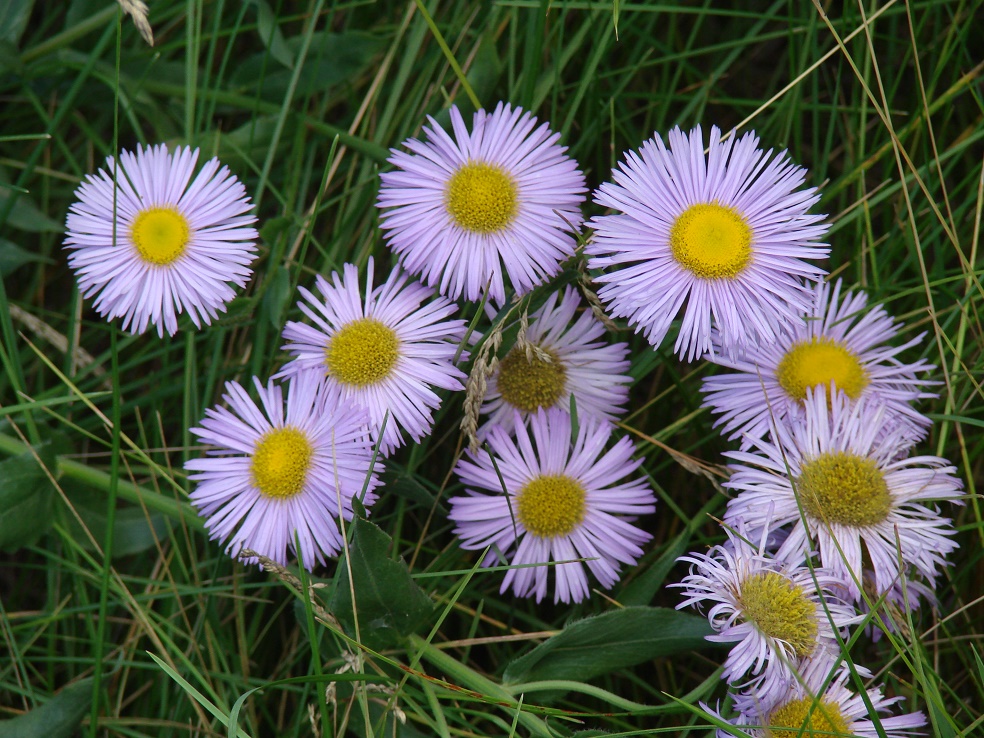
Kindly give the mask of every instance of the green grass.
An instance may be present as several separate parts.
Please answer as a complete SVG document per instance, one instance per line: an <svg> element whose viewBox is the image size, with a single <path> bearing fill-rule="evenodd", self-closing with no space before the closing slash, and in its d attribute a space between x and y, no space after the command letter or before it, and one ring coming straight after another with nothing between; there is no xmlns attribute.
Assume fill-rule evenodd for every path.
<svg viewBox="0 0 984 738"><path fill-rule="evenodd" d="M675 557L720 541L725 495L692 461L716 470L728 445L714 430L697 391L710 366L680 364L666 345L657 351L622 326L633 356L632 411L623 426L635 438L661 503L645 524L655 537L642 561L615 589L570 608L499 596L502 571L477 570L478 557L457 548L444 500L461 488L449 473L460 447L461 395L447 397L433 437L392 459L372 520L393 542L355 528L369 571L405 588L404 573L383 563L402 557L434 606L409 638L390 638L354 623L347 565L318 570L316 591L303 572L276 576L234 563L206 535L189 505L183 462L200 454L189 432L228 381L268 376L283 364L279 330L297 311L297 288L349 261L392 263L377 226L376 192L388 149L419 132L427 113L446 123L449 100L466 111L507 99L550 121L595 188L625 151L676 125L750 129L807 168L832 222L830 270L905 321L902 341L924 332L926 341L903 358L934 362L941 395L920 408L936 421L920 452L946 456L956 464L969 496L955 514L960 547L940 582L938 612L915 612L911 633L873 643L862 632L848 656L930 720L930 736L978 736L984 721L982 517L978 489L984 481L984 261L980 255L984 138L979 0L850 3L766 2L391 2L152 0L153 49L108 0L11 0L0 13L0 447L1 517L18 521L17 542L0 556L0 720L38 708L68 684L90 677L59 701L83 736L234 735L225 725L231 712L244 735L466 736L563 734L594 729L621 734L705 735L711 722L696 705L724 698L719 649L680 653L605 671L605 643L559 675L515 661L572 621L632 605L674 607L679 594L663 587L685 574ZM123 335L81 300L61 247L64 217L80 179L118 150L139 143L191 144L221 158L246 184L258 209L261 253L251 285L211 329L164 338ZM625 631L668 636L648 620ZM32 735L55 735L50 715ZM368 582L353 560L353 586Z"/></svg>

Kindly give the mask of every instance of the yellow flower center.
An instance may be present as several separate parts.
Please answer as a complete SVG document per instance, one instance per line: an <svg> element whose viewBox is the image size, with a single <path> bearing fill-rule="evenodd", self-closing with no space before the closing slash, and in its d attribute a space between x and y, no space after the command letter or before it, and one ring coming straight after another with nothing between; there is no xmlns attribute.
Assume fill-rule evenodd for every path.
<svg viewBox="0 0 984 738"><path fill-rule="evenodd" d="M530 533L542 538L549 538L568 535L582 523L585 515L585 506L586 492L578 481L565 475L541 475L527 483L517 496L517 516L519 520Z"/></svg>
<svg viewBox="0 0 984 738"><path fill-rule="evenodd" d="M794 343L779 363L775 375L782 389L793 399L801 401L806 398L807 389L813 387L828 388L831 381L851 398L856 400L868 384L868 376L858 357L843 345L828 337L814 337L809 340Z"/></svg>
<svg viewBox="0 0 984 738"><path fill-rule="evenodd" d="M378 383L389 376L399 357L399 339L391 328L374 318L361 318L346 324L332 336L325 350L325 361L329 374L341 383L362 387Z"/></svg>
<svg viewBox="0 0 984 738"><path fill-rule="evenodd" d="M769 716L765 732L768 738L832 738L836 736L852 736L848 723L837 705L833 702L806 697L789 702L774 710Z"/></svg>
<svg viewBox="0 0 984 738"><path fill-rule="evenodd" d="M167 266L180 257L185 251L190 238L190 230L187 220L175 207L154 207L141 211L134 220L130 232L131 239L140 256L148 263L160 266Z"/></svg>
<svg viewBox="0 0 984 738"><path fill-rule="evenodd" d="M280 499L289 498L299 494L303 488L313 453L313 447L304 432L291 426L287 426L268 431L258 441L252 457L251 474L253 483L264 496Z"/></svg>
<svg viewBox="0 0 984 738"><path fill-rule="evenodd" d="M460 168L449 180L445 194L446 209L456 225L471 232L486 234L500 231L512 222L518 209L518 195L515 183L510 175L500 167L480 162L469 162Z"/></svg>
<svg viewBox="0 0 984 738"><path fill-rule="evenodd" d="M736 209L714 203L693 204L677 217L671 228L669 238L672 255L680 265L701 279L737 278L751 261L752 230L744 218Z"/></svg>
<svg viewBox="0 0 984 738"><path fill-rule="evenodd" d="M775 571L751 575L742 582L739 599L744 619L753 623L760 632L767 636L790 644L797 656L803 658L814 652L817 634L816 608L803 589Z"/></svg>
<svg viewBox="0 0 984 738"><path fill-rule="evenodd" d="M825 453L803 464L795 485L804 511L815 520L859 528L874 525L886 519L892 508L892 499L883 474L873 459L843 452Z"/></svg>
<svg viewBox="0 0 984 738"><path fill-rule="evenodd" d="M529 362L524 350L514 347L500 363L497 386L505 402L520 410L531 413L541 408L553 407L564 394L566 383L566 369L555 353L547 349L541 349L551 358L548 362L534 355Z"/></svg>

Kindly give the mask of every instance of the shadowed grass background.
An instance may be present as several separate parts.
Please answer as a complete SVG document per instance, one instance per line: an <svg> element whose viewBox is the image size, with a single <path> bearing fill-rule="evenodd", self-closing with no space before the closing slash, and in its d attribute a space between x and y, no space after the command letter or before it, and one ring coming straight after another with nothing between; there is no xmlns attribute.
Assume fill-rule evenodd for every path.
<svg viewBox="0 0 984 738"><path fill-rule="evenodd" d="M723 538L714 520L727 501L717 484L724 449L697 392L707 364L684 365L624 329L616 337L632 344L632 409L622 427L635 437L661 504L643 525L655 535L644 560L614 589L572 608L498 595L502 572L477 571L478 556L458 550L442 500L459 489L449 473L460 447L461 395L446 398L433 437L394 456L371 522L353 525L351 564L315 572L323 588L310 595L304 573L267 574L233 563L205 535L187 504L183 461L200 453L187 430L219 396L224 380L268 376L283 363L279 333L287 318L299 318L296 288L351 261L392 263L378 233L375 197L388 149L418 133L428 113L445 125L449 100L466 111L508 100L551 122L596 188L626 150L675 125L755 129L765 148L786 148L824 193L819 209L832 219L830 269L906 322L900 341L925 331L927 339L905 359L927 358L937 366L940 396L920 408L937 421L919 452L945 455L958 465L969 496L956 517L961 547L939 585L940 611L915 613L910 634L874 643L861 634L847 655L930 719L932 736L974 736L984 713L982 524L977 489L984 479L984 372L980 232L984 141L980 1L812 3L460 1L379 2L151 0L152 48L113 2L8 0L0 11L0 446L0 719L47 705L64 708L29 734L134 736L234 735L229 714L245 735L535 735L593 730L703 735L709 723L693 706L725 696L716 669L724 652L701 649L661 610L636 610L616 621L620 605L674 607L679 597L661 586L683 576L675 557ZM80 179L122 148L160 142L198 146L230 166L252 192L262 237L254 280L212 328L164 338L120 334L81 300L61 248L64 218ZM529 649L576 619L606 613L580 660L537 663ZM650 648L662 637L666 655L615 669L619 649ZM368 588L416 597L400 555L428 601L386 603ZM386 634L397 616L415 619Z"/></svg>

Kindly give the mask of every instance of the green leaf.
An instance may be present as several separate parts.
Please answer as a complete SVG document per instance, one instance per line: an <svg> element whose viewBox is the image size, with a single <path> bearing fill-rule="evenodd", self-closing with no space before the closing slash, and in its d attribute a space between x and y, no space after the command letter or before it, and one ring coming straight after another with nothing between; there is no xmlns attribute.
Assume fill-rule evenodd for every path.
<svg viewBox="0 0 984 738"><path fill-rule="evenodd" d="M21 266L28 263L35 262L42 262L50 264L55 263L52 259L33 253L22 248L18 245L5 239L0 239L0 275L5 277Z"/></svg>
<svg viewBox="0 0 984 738"><path fill-rule="evenodd" d="M0 722L0 738L70 738L75 732L77 726L90 709L92 694L92 678L87 678L68 685L43 705L25 714L12 719Z"/></svg>
<svg viewBox="0 0 984 738"><path fill-rule="evenodd" d="M33 454L28 453L0 462L0 512L0 550L11 551L33 544L51 527L53 520L53 505L55 491L46 473ZM53 471L56 467L55 454L51 444L43 444L38 450L38 455L45 468Z"/></svg>
<svg viewBox="0 0 984 738"><path fill-rule="evenodd" d="M14 44L18 43L25 29L35 0L5 0L0 5L0 41L6 41Z"/></svg>
<svg viewBox="0 0 984 738"><path fill-rule="evenodd" d="M117 507L114 520L113 557L136 554L154 547L157 541L168 536L165 516L160 513L147 513L138 506ZM106 495L100 492L74 485L62 485L76 513L101 547L106 536ZM61 512L65 528L75 541L85 550L94 550L91 541L74 514L62 505Z"/></svg>
<svg viewBox="0 0 984 738"><path fill-rule="evenodd" d="M561 632L508 665L503 682L511 684L557 679L585 681L594 677L657 658L712 647L704 638L713 632L706 619L666 608L631 607L607 612L572 623Z"/></svg>
<svg viewBox="0 0 984 738"><path fill-rule="evenodd" d="M283 327L283 314L291 293L290 276L288 270L283 266L279 266L269 281L261 302L260 313L277 332Z"/></svg>
<svg viewBox="0 0 984 738"><path fill-rule="evenodd" d="M617 598L619 602L626 606L647 605L661 588L666 576L675 564L678 558L686 553L692 533L688 529L676 537L654 563L639 574L619 592Z"/></svg>
<svg viewBox="0 0 984 738"><path fill-rule="evenodd" d="M494 99L494 91L503 71L503 63L498 54L498 49L494 33L489 32L484 34L467 74L467 78L478 98L483 101Z"/></svg>
<svg viewBox="0 0 984 738"><path fill-rule="evenodd" d="M251 0L251 3L257 6L258 14L257 30L264 47L268 49L270 55L286 68L293 69L295 62L294 56L287 44L277 22L277 17L265 0Z"/></svg>
<svg viewBox="0 0 984 738"><path fill-rule="evenodd" d="M339 581L330 607L351 637L355 637L355 613L358 613L359 634L362 643L376 650L394 645L403 637L414 632L433 610L434 606L430 598L413 580L404 561L390 558L391 538L378 527L364 519L357 518L349 525L353 528L350 547L351 567L356 601L353 609L347 563L344 559L340 560L338 570Z"/></svg>
<svg viewBox="0 0 984 738"><path fill-rule="evenodd" d="M676 563L678 558L687 551L695 531L706 522L708 514L713 513L722 503L721 498L715 497L708 501L690 521L685 529L660 553L659 557L654 563L639 567L637 575L618 592L616 598L620 603L627 606L640 605L648 605L662 587L664 580Z"/></svg>
<svg viewBox="0 0 984 738"><path fill-rule="evenodd" d="M341 33L320 34L312 39L304 63L296 79L295 99L326 91L339 85L349 83L361 74L385 48L385 41L378 36L362 31L349 31ZM272 70L266 56L273 54L272 50L247 57L237 67L232 76L232 84L244 94L254 95L259 85L259 95L265 100L276 102L282 101L293 78L294 72L277 68ZM300 35L286 39L286 48L295 59L300 54L304 39Z"/></svg>
<svg viewBox="0 0 984 738"><path fill-rule="evenodd" d="M403 472L387 469L382 472L380 478L389 495L396 495L428 508L435 505L436 495L419 482L416 476ZM437 509L441 511L446 511L446 506L439 502ZM391 418L388 422L393 422Z"/></svg>
<svg viewBox="0 0 984 738"><path fill-rule="evenodd" d="M27 194L14 191L7 182L5 177L0 176L0 212L4 209L9 198L16 198L7 218L6 224L16 229L29 232L42 232L59 233L63 231L62 224L52 219L38 208Z"/></svg>

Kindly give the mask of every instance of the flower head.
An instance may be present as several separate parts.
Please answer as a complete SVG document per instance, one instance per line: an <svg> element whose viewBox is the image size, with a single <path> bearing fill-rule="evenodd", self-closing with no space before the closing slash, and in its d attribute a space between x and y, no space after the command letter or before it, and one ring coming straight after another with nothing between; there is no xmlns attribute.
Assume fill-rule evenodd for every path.
<svg viewBox="0 0 984 738"><path fill-rule="evenodd" d="M658 135L644 143L639 153L631 152L613 173L614 183L604 183L595 194L596 202L617 212L591 219L595 234L586 248L590 269L612 269L594 280L602 284L599 294L616 316L626 316L655 347L661 343L678 312L684 311L674 350L690 361L710 350L712 323L721 333L723 350L732 355L760 342L774 342L786 324L795 322L810 306L810 290L800 279L818 280L824 271L805 261L825 257L829 251L816 242L828 228L819 222L823 216L806 213L819 198L814 188L796 190L804 182L805 170L792 164L783 152L776 156L758 149L758 138L752 133L722 142L718 128L711 128L709 152L705 158L701 127L687 134L676 128L669 133L669 149Z"/></svg>
<svg viewBox="0 0 984 738"><path fill-rule="evenodd" d="M374 264L370 258L366 276L365 298L360 291L357 267L346 263L342 275L334 273L330 282L319 275L315 281L321 298L299 287L303 300L297 304L314 325L291 321L284 327L285 350L295 357L280 373L287 376L309 371L325 377L328 384L368 409L373 436L379 439L380 454L386 455L404 443L403 431L417 442L429 433L433 423L433 412L442 402L433 389L461 390L464 375L453 363L465 330L464 321L447 319L457 311L457 306L419 283L409 282L406 274L394 269L383 284L373 288Z"/></svg>
<svg viewBox="0 0 984 738"><path fill-rule="evenodd" d="M765 552L767 528L763 528L763 534L755 547L740 534L727 529L727 544L714 546L707 554L693 553L678 559L691 564L690 574L674 586L683 588L684 600L677 609L693 604L706 611L715 634L706 638L712 642L735 643L724 665L724 678L733 685L747 675L753 677L738 686L755 694L760 703L767 703L783 693L800 665L806 659L833 661L840 651L836 633L844 638L844 628L861 620L853 608L835 596L841 579L831 572L777 561Z"/></svg>
<svg viewBox="0 0 984 738"><path fill-rule="evenodd" d="M933 396L920 390L930 382L915 376L933 369L924 359L912 364L904 364L895 359L899 353L919 343L922 335L898 347L888 345L898 332L898 326L880 305L865 312L867 298L863 292L841 294L841 280L832 286L824 282L817 283L814 306L772 344L749 344L743 357L731 360L720 355L721 334L713 333L715 362L735 371L704 379L705 405L721 415L717 422L732 439L742 437L742 450L750 447L752 438L765 438L772 422L783 423L787 417L801 415L808 387L823 392L831 382L852 401L868 396L886 405L891 416L907 429L913 440L924 438L931 421L911 408L912 401Z"/></svg>
<svg viewBox="0 0 984 738"><path fill-rule="evenodd" d="M579 209L586 190L584 176L558 143L559 136L527 112L500 102L492 113L476 111L470 134L456 105L450 108L453 137L440 128L432 117L426 131L428 142L410 138L404 144L410 153L393 150L390 160L397 170L382 174L378 205L384 209L379 220L389 244L405 268L453 299L480 300L487 289L490 300L503 305L506 297L503 271L516 294L528 292L534 285L558 273L560 263L575 254L575 231L584 219Z"/></svg>
<svg viewBox="0 0 984 738"><path fill-rule="evenodd" d="M864 698L844 685L851 673L842 667L831 677L830 672L833 665L829 662L813 661L805 664L800 674L788 682L785 693L775 702L761 703L754 694L736 695L734 705L740 714L732 723L743 731L736 734L760 738L804 738L824 736L854 736L858 738L901 738L920 734L918 730L926 724L925 716L920 712L891 716L892 709L903 697L885 698L881 687L868 688ZM718 738L730 738L737 733L720 728Z"/></svg>
<svg viewBox="0 0 984 738"><path fill-rule="evenodd" d="M547 594L549 571L554 571L554 601L579 602L589 594L585 565L604 588L611 588L619 578L619 563L633 564L643 552L640 546L652 537L623 518L654 512L656 499L644 478L621 482L641 465L642 460L632 460L633 444L623 436L608 452L604 449L611 432L610 424L584 417L572 444L571 416L555 407L532 414L528 430L519 418L514 419L515 439L499 426L491 427L487 442L490 452L482 451L460 461L455 470L466 487L467 495L450 498L450 517L464 549L491 549L482 564L490 567L506 555L514 568L507 572L500 591L504 592L511 587L517 596L535 595L538 602Z"/></svg>
<svg viewBox="0 0 984 738"><path fill-rule="evenodd" d="M901 575L900 565L914 568L920 575L931 579L945 563L945 555L956 547L952 523L935 509L935 501L958 499L963 486L946 460L938 457L905 457L911 445L900 428L883 432L888 413L885 406L863 400L853 404L842 394L808 389L803 418L776 427L770 441L755 441L754 452L726 452L736 462L726 487L741 492L729 504L724 521L732 526L742 519L749 528L791 526L790 533L777 550L776 557L796 562L818 548L822 565L836 572L853 601L859 600L863 569L862 549L866 552L864 568L870 568L876 593L890 591Z"/></svg>
<svg viewBox="0 0 984 738"><path fill-rule="evenodd" d="M492 377L482 409L489 417L481 432L483 436L491 426L498 425L511 432L516 411L524 418L542 408L556 407L569 412L572 395L579 417L592 417L612 423L628 400L628 388L631 378L628 374L627 343L609 344L599 340L606 330L590 311L585 311L571 324L580 305L576 292L568 287L561 299L556 291L531 317L524 341L538 350L527 353L524 346L514 346L501 361Z"/></svg>
<svg viewBox="0 0 984 738"><path fill-rule="evenodd" d="M375 501L374 488L379 484L372 466L365 411L326 386L317 375L308 373L289 380L285 407L283 387L271 381L265 388L254 378L261 405L257 405L237 382L226 382L225 407L209 408L200 425L190 431L212 447L204 458L190 460L186 466L197 486L190 496L212 538L225 541L230 555L246 547L285 565L287 548L296 553L295 536L299 542L301 562L309 569L341 550L342 542L337 523L340 514L348 521L352 516L351 499L367 492L360 502L367 507Z"/></svg>
<svg viewBox="0 0 984 738"><path fill-rule="evenodd" d="M164 144L144 149L139 146L135 155L123 150L118 161L107 157L107 169L86 177L75 193L78 201L70 207L66 225L65 248L72 251L67 260L77 275L83 296L94 297L94 309L109 320L123 316L123 329L142 334L152 322L160 336L177 332L177 315L186 311L196 327L210 323L234 296L234 286L242 289L252 273L250 266L255 257L257 232L250 225L257 219L247 213L252 206L242 184L213 157L191 181L200 150L179 147L172 155Z"/></svg>

